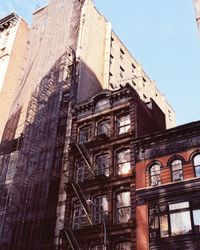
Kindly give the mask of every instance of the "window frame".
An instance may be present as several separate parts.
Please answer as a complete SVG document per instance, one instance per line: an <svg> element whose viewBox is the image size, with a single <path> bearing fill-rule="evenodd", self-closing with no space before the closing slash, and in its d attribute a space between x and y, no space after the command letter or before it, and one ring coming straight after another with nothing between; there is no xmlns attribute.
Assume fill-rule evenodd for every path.
<svg viewBox="0 0 200 250"><path fill-rule="evenodd" d="M116 193L115 195L116 199L115 206L115 223L117 224L121 224L128 223L131 218L131 194L130 190L123 190L121 191ZM129 193L130 199L130 204L128 205L118 205L118 196L124 193ZM120 213L122 213L118 211L124 211L125 209L125 212L128 211L128 220L126 221L120 221Z"/></svg>
<svg viewBox="0 0 200 250"><path fill-rule="evenodd" d="M183 164L183 159L175 157L174 158L170 160L171 176L171 180L172 182L183 181L184 179ZM178 173L179 171L179 175L181 172L181 178L177 179L179 178L175 179L174 177L174 173ZM173 170L173 167L177 167L175 166L180 165L181 162L181 168ZM179 164L175 163L177 164L172 164L177 161L181 161L180 162Z"/></svg>
<svg viewBox="0 0 200 250"><path fill-rule="evenodd" d="M130 147L124 147L126 148L119 149L115 151L115 167L116 165L115 171L116 175L120 175L118 176L130 174L132 169L131 158L131 151ZM119 154L123 153L123 152L127 152L128 150L129 152L129 159L127 161L119 162ZM128 166L128 171L125 173L123 173L123 169L124 167L127 168ZM125 155L126 154L128 153L125 153Z"/></svg>
<svg viewBox="0 0 200 250"><path fill-rule="evenodd" d="M124 58L125 53L123 49L121 47L120 50L120 59L123 60Z"/></svg>
<svg viewBox="0 0 200 250"><path fill-rule="evenodd" d="M109 209L109 198L107 194L102 194L104 195L99 195L95 197L94 196L93 202L94 200L93 215L93 222L96 224L101 224L105 222L103 221L106 221L108 217ZM103 210L102 207L103 207L102 204L96 202L99 201L101 198L103 202L103 198L106 198L107 204L107 210Z"/></svg>
<svg viewBox="0 0 200 250"><path fill-rule="evenodd" d="M84 160L82 159L81 159L77 161L76 164L76 169L75 182L77 183L81 183L89 179L90 175L89 169L88 168ZM79 164L81 164L82 162L84 166L80 166ZM81 173L78 172L80 171ZM80 175L80 180L79 178Z"/></svg>
<svg viewBox="0 0 200 250"><path fill-rule="evenodd" d="M88 124L88 125L81 126L79 129L78 137L78 141L80 144L85 143L86 143L92 140L92 125ZM83 136L82 134L81 136L82 130L87 130L87 135L88 136L84 135L86 132L83 131ZM81 137L85 137L84 136L87 138L85 139L81 139Z"/></svg>
<svg viewBox="0 0 200 250"><path fill-rule="evenodd" d="M155 162L151 162L149 168L148 166L149 172L149 182L151 187L156 187L162 185L161 174L162 164L160 162L154 161ZM152 168L155 166L159 166L159 174L156 174L152 175ZM156 177L154 176L159 176L158 180L158 184L151 184L153 183L152 181L152 177Z"/></svg>
<svg viewBox="0 0 200 250"><path fill-rule="evenodd" d="M96 155L95 160L95 171L97 175L106 175L104 176L109 177L110 173L110 156L109 152L107 152L100 154ZM105 161L100 164L98 164L98 160L101 156L102 157L105 156L108 158ZM104 164L105 164L105 167L101 166Z"/></svg>
<svg viewBox="0 0 200 250"><path fill-rule="evenodd" d="M196 167L197 168L199 168L200 170L200 163L199 165L195 165L195 158L199 156L200 158L200 152L197 152L193 155L192 160L194 172L195 177L200 177L200 175L197 175Z"/></svg>
<svg viewBox="0 0 200 250"><path fill-rule="evenodd" d="M124 78L124 74L125 70L122 66L120 66L119 73L120 73L120 77L123 78Z"/></svg>
<svg viewBox="0 0 200 250"><path fill-rule="evenodd" d="M80 202L79 201L75 201L73 205L72 222L72 226L73 230L77 230L83 228L86 224L87 226L88 222L87 215L86 215L82 206ZM78 211L78 216L75 217L75 213L77 213Z"/></svg>
<svg viewBox="0 0 200 250"><path fill-rule="evenodd" d="M190 232L185 233L173 234L172 229L173 225L172 220L172 215L176 215L179 214L179 215L184 213L188 213L189 215L191 229L190 229L192 232L192 221L190 205L189 201L182 201L184 202L169 203L168 207L169 213L168 217L169 216L168 220L170 224L169 223L170 233L171 237L182 235L185 235L189 233ZM182 203L188 203L188 206L180 208L178 208L170 209L170 206L177 204L182 204L180 203L184 204Z"/></svg>
<svg viewBox="0 0 200 250"><path fill-rule="evenodd" d="M125 114L121 114L116 117L116 133L117 135L121 135L127 133L129 133L129 129L131 129L131 121L130 114L126 113ZM120 123L121 123L120 119L124 117L124 118L127 117L129 118L126 120L130 123L126 123L123 121L121 126ZM120 132L121 128L124 131Z"/></svg>
<svg viewBox="0 0 200 250"><path fill-rule="evenodd" d="M200 197L197 199L193 199L189 200L189 199L170 202L166 203L166 204L154 207L150 206L149 211L149 234L150 236L152 232L156 232L156 237L158 237L161 239L179 237L185 237L185 235L189 235L198 233L200 236L200 218L198 217L196 218L197 223L195 224L194 212L198 210L198 216L199 216L200 216ZM188 221L189 223L184 225L184 224L181 224L180 228L184 228L185 226L186 225L189 227L187 232L183 232L175 234L172 231L173 226L172 215L179 214L179 215L184 213L187 212L189 220ZM162 237L161 224L161 217L163 217L164 216L168 217L167 218L167 234ZM172 208L169 207L174 205L178 205L181 207L177 207L179 206ZM184 207L184 203L189 203L187 204L189 205ZM180 220L181 216L180 216L179 220L183 222L183 220ZM186 222L186 220L184 220L184 223ZM179 205L182 204L182 207ZM164 209L162 208L160 207L164 207ZM156 221L156 223L153 222Z"/></svg>

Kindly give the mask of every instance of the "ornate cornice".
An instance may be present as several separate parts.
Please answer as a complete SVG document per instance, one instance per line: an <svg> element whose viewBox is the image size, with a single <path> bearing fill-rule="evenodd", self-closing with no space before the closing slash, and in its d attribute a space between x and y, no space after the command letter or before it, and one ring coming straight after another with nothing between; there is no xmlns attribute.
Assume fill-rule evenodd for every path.
<svg viewBox="0 0 200 250"><path fill-rule="evenodd" d="M11 13L11 14L7 16L0 20L0 32L2 32L4 30L16 25L18 20L19 20L19 16L15 13Z"/></svg>

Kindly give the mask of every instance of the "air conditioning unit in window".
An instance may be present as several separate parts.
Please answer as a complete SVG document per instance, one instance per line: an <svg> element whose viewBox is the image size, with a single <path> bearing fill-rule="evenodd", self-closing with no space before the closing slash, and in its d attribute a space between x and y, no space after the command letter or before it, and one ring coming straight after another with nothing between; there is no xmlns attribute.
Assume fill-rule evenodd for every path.
<svg viewBox="0 0 200 250"><path fill-rule="evenodd" d="M151 185L151 186L155 187L153 186L158 186L159 185L159 181L153 181Z"/></svg>
<svg viewBox="0 0 200 250"><path fill-rule="evenodd" d="M149 233L151 234L149 235L151 239L152 238L156 238L157 237L157 233L154 231Z"/></svg>

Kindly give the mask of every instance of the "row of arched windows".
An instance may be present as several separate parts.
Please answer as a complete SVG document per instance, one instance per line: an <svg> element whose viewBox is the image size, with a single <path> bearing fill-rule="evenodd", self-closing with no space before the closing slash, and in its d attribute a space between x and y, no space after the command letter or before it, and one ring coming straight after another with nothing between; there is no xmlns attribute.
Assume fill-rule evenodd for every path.
<svg viewBox="0 0 200 250"><path fill-rule="evenodd" d="M115 205L114 210L112 214L114 214L114 224L128 223L131 217L131 198L130 191L128 190L124 190L120 192L119 192L114 195L115 201ZM105 195L100 195L95 197L91 200L87 200L88 205L90 205L92 209L91 219L94 224L101 224L108 220L109 214L109 207L113 207L109 203L110 200L107 194L103 194ZM88 219L86 214L80 202L76 201L74 204L73 213L72 228L75 230L80 229L88 225Z"/></svg>
<svg viewBox="0 0 200 250"><path fill-rule="evenodd" d="M178 156L177 157L173 157L168 163L168 165L171 169L171 179L173 182L180 181L184 179L183 172L183 166L184 160L182 157ZM150 172L150 182L151 186L156 186L161 185L161 172L162 164L159 162L155 161L151 163L150 163L148 168ZM192 155L192 160L194 169L195 177L200 177L200 152L198 152Z"/></svg>
<svg viewBox="0 0 200 250"><path fill-rule="evenodd" d="M113 169L113 164L111 161L109 152L104 152L103 154L99 154L94 157L94 161L93 168L95 175L108 177L114 174L115 175L125 175L131 173L131 165L130 148L123 148L125 149L118 150L114 152L114 165L115 167ZM82 159L83 160L79 160L76 164L76 174L75 178L77 183L79 182L83 182L86 180L90 179L90 172L88 166L84 160ZM112 170L111 168L112 165Z"/></svg>
<svg viewBox="0 0 200 250"><path fill-rule="evenodd" d="M118 135L129 132L131 126L130 121L130 115L128 114L124 114L116 117L115 134L119 134ZM104 119L96 123L96 130L95 134L96 136L104 134L110 135L111 129L111 120L109 119ZM91 140L92 136L92 125L88 125L90 124L80 127L79 132L79 137L78 139L79 143L85 143Z"/></svg>

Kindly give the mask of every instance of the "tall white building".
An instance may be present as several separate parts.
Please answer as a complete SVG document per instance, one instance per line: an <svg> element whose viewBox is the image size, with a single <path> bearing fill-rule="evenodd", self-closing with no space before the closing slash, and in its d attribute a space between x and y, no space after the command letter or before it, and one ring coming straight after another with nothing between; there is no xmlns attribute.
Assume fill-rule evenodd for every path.
<svg viewBox="0 0 200 250"><path fill-rule="evenodd" d="M17 93L18 89L24 69L25 58L24 57L24 52L27 46L28 26L26 22L20 17L17 14L13 13L0 20L0 142L5 124L9 117L9 111L15 95Z"/></svg>

